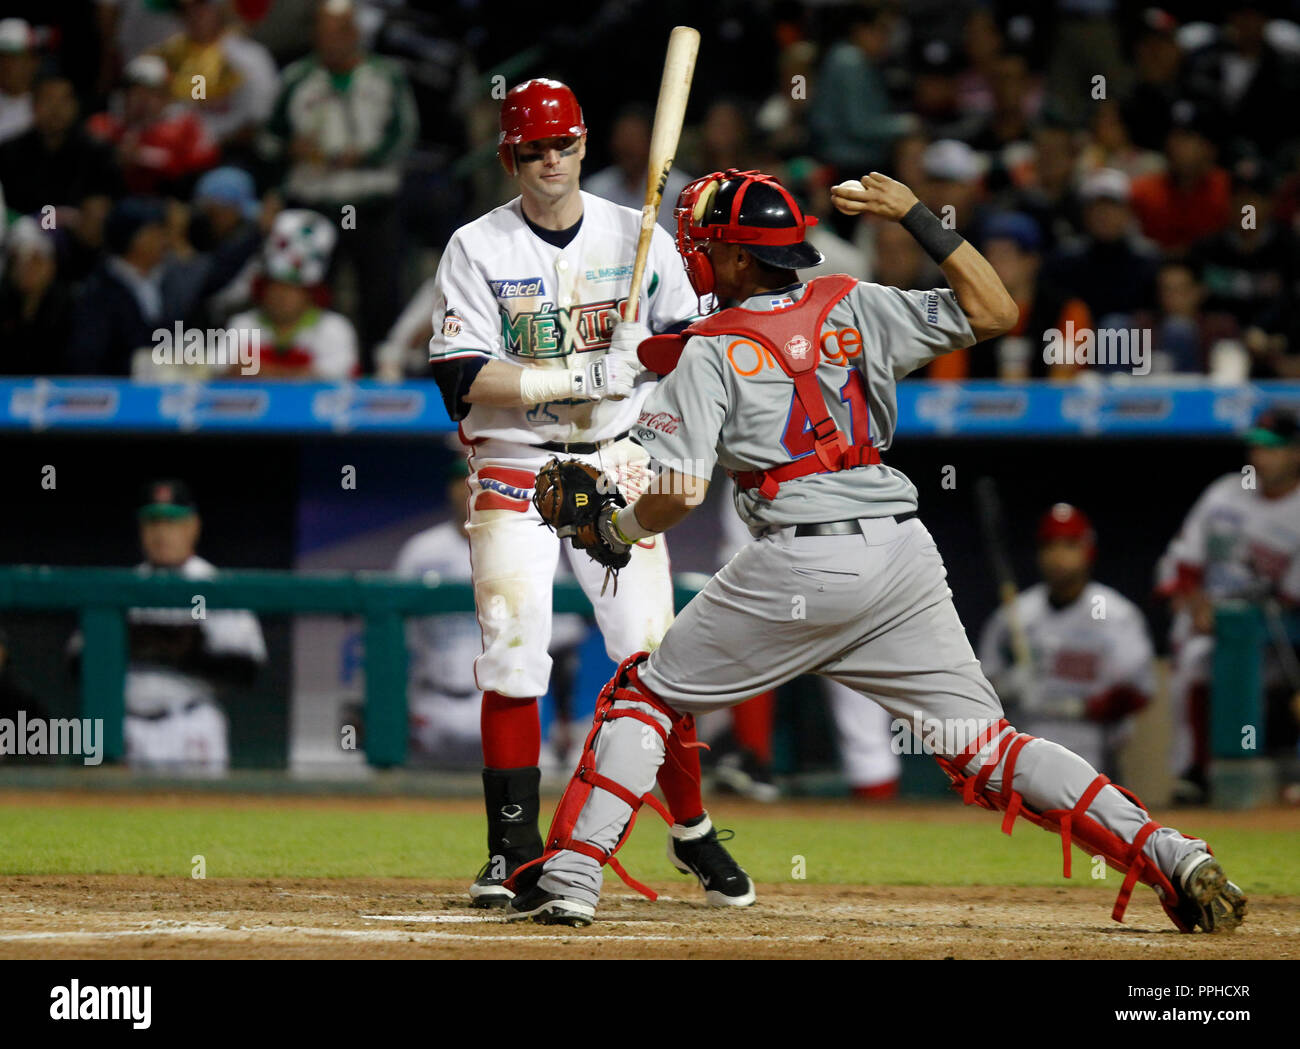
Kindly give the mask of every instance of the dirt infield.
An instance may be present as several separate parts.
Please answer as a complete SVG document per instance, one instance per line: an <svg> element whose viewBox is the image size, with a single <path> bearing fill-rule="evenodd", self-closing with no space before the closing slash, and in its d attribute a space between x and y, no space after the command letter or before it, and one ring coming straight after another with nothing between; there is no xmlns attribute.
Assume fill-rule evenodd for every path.
<svg viewBox="0 0 1300 1049"><path fill-rule="evenodd" d="M1109 920L1109 898L1072 888L1044 889L898 887L760 886L760 903L750 910L720 912L693 901L662 897L656 904L612 888L593 927L578 931L509 924L468 907L461 883L421 883L410 879L230 881L97 876L12 878L0 890L0 958L824 958L1300 958L1300 897L1253 899L1250 920L1238 933L1222 936L1182 936L1172 928L1149 891L1140 888L1122 925Z"/></svg>
<svg viewBox="0 0 1300 1049"><path fill-rule="evenodd" d="M1248 923L1234 935L1185 937L1174 930L1149 889L1138 886L1123 925L1110 920L1111 894L1065 884L1055 887L759 884L759 904L748 910L722 911L706 907L686 880L650 880L666 896L653 903L631 893L611 875L595 926L579 931L510 924L468 906L463 881L404 878L191 878L98 874L10 876L0 881L0 958L702 958L1027 958L1300 958L1300 896L1252 896ZM134 795L112 798L111 805L200 808L330 806L372 812L381 807L425 811L476 810L479 803L408 799L363 800ZM1285 833L1300 831L1300 811L1274 809L1250 813L1196 813L1199 828L1252 825ZM871 819L949 822L988 816L958 807L905 805L871 812ZM856 806L793 804L763 807L762 812L837 821L864 818ZM31 793L0 794L0 802L36 810L46 804L105 805L105 796Z"/></svg>

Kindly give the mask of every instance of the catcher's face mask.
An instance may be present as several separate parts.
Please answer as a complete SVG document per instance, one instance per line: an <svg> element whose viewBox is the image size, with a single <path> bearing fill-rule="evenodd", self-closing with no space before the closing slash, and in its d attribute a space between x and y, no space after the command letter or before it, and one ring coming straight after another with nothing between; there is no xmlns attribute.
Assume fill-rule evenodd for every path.
<svg viewBox="0 0 1300 1049"><path fill-rule="evenodd" d="M715 291L715 277L712 265L704 248L711 241L758 247L784 247L803 244L806 228L817 223L817 217L804 215L792 196L776 178L761 172L729 169L697 178L681 191L674 212L677 224L676 246L682 258L693 290L702 297ZM757 209L745 209L746 196L754 186L771 187L760 195L772 198ZM812 249L806 249L812 253L807 260L799 258L798 265L816 265L821 256ZM764 224L752 224L755 217ZM746 211L757 211L752 217Z"/></svg>

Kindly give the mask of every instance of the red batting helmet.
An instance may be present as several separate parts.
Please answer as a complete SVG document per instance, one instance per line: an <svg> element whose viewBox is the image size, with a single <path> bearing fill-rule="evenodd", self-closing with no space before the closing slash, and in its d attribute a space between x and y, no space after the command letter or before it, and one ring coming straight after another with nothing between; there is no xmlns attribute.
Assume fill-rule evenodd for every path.
<svg viewBox="0 0 1300 1049"><path fill-rule="evenodd" d="M794 197L775 177L761 172L731 169L698 178L683 189L676 204L677 248L684 261L690 283L700 297L714 291L714 271L701 242L714 241L737 244L768 265L785 270L816 266L825 260L820 251L805 242L806 229L819 221L815 216L805 216Z"/></svg>
<svg viewBox="0 0 1300 1049"><path fill-rule="evenodd" d="M581 109L572 90L561 82L549 79L533 79L515 86L508 93L501 108L498 156L507 172L512 175L516 173L514 146L524 142L555 137L584 136L587 132Z"/></svg>
<svg viewBox="0 0 1300 1049"><path fill-rule="evenodd" d="M1068 503L1061 502L1055 504L1040 518L1037 530L1037 542L1041 545L1058 539L1079 540L1087 544L1091 556L1095 556L1096 542L1094 530L1089 518L1079 509Z"/></svg>

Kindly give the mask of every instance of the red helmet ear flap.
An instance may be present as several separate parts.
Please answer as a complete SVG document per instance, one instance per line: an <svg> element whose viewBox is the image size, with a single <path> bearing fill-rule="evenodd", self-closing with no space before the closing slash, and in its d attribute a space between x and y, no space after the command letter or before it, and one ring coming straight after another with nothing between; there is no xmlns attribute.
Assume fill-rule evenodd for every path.
<svg viewBox="0 0 1300 1049"><path fill-rule="evenodd" d="M499 159L504 169L509 175L514 176L517 172L515 152L514 146L503 142L499 145L498 152Z"/></svg>

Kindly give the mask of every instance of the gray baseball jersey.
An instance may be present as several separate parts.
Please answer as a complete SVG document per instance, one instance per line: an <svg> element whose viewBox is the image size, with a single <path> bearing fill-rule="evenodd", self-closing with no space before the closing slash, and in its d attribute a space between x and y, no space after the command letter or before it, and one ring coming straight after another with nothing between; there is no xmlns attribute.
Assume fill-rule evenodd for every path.
<svg viewBox="0 0 1300 1049"><path fill-rule="evenodd" d="M771 501L738 494L736 507L757 537L734 555L685 608L637 671L637 687L680 712L698 714L733 705L805 672L819 673L877 702L915 735L934 736L936 750L959 760L960 772L993 798L1014 792L1036 813L1061 813L1079 806L1113 837L1111 861L1129 864L1120 852L1136 844L1165 876L1202 844L1167 827L1151 827L1147 812L1099 777L1090 763L1047 739L1016 736L977 660L952 602L940 553L921 521L890 516L916 508L916 491L904 474L878 465L788 480ZM715 461L735 470L769 469L802 455L807 438L791 379L751 341L726 336L689 339L677 369L653 392L636 433L655 460L696 477L708 477ZM837 424L859 445L866 425L878 449L889 448L897 415L895 381L948 350L976 342L967 321L950 291L906 292L862 282L832 309L819 336L826 357L816 373ZM653 788L665 752L658 735L624 712L655 721L666 738L673 725L662 707L615 691L615 713L600 728L594 768L638 798ZM545 862L539 888L594 908L602 886L601 863L588 853L564 848ZM605 851L614 848L633 810L613 791L593 790L574 821L571 838ZM857 534L800 537L792 524L858 519ZM803 286L746 300L750 310L777 310L803 293ZM1137 876L1158 885L1141 867Z"/></svg>
<svg viewBox="0 0 1300 1049"><path fill-rule="evenodd" d="M794 384L771 354L737 335L690 338L675 370L657 385L642 411L634 436L661 466L707 480L716 463L736 472L772 468L813 453L811 428L795 397ZM952 290L909 291L860 281L830 312L820 335L822 359L816 373L833 420L857 444L866 426L875 447L883 452L891 445L897 418L896 381L941 355L977 342ZM904 474L886 464L786 481L771 502L737 487L734 505L754 533L773 527L903 513L917 509L916 489ZM751 297L742 304L747 310L768 311L787 307L803 296L806 284Z"/></svg>

